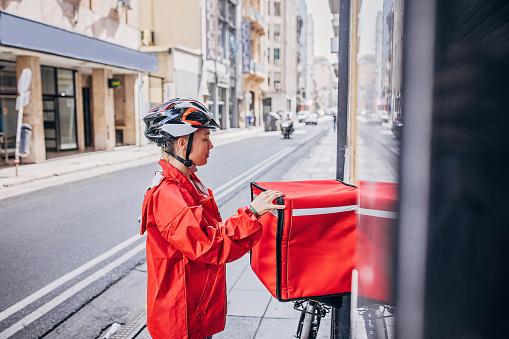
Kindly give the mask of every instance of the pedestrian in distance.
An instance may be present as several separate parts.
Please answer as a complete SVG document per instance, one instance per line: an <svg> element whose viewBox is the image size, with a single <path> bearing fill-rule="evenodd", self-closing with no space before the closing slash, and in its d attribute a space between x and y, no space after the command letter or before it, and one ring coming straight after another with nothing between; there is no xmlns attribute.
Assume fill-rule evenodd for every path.
<svg viewBox="0 0 509 339"><path fill-rule="evenodd" d="M245 207L240 207L235 215L223 222L212 193L196 176L196 167L206 165L213 145L210 139L210 130L219 127L205 106L194 99L184 98L167 101L153 108L144 119L146 138L162 147L162 157L159 163L163 171L157 171L145 194L142 208L141 225L141 234L147 233L146 247L148 279L147 292L147 327L153 339L199 339L208 338L224 329L226 318L226 291L225 264L240 258L256 244L262 235L262 226L257 218L272 209L284 209L283 205L273 204L275 199L285 195L278 191L270 190L261 194Z"/></svg>
<svg viewBox="0 0 509 339"><path fill-rule="evenodd" d="M337 118L337 114L334 113L333 116L333 128L335 132L336 128L336 126L337 122L336 124Z"/></svg>

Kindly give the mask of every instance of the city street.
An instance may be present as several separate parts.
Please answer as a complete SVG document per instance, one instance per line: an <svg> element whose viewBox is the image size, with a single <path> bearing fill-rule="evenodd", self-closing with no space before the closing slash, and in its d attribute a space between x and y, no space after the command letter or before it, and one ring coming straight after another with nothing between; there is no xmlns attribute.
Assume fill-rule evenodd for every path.
<svg viewBox="0 0 509 339"><path fill-rule="evenodd" d="M152 164L129 168L96 177L44 189L2 200L0 211L2 217L3 235L0 240L0 254L3 260L0 270L0 285L2 289L0 301L0 338L33 338L43 336L65 320L145 260L144 237L138 235L139 231L138 221L144 190L157 167L157 156ZM254 137L219 146L213 149L208 164L200 168L197 174L203 182L213 190L223 218L228 218L238 207L245 206L250 200L249 181L280 181L284 175L298 160L307 155L312 146L331 128L331 117L326 117L316 126L298 125L290 140L284 139L279 131L262 133ZM90 324L92 333L100 333L105 324ZM140 289L139 296L129 296L143 301L145 291Z"/></svg>
<svg viewBox="0 0 509 339"><path fill-rule="evenodd" d="M391 131L388 123L378 124L368 124L364 118L358 115L357 122L357 143L356 147L357 179L382 182L399 182L397 177L400 152L400 142L394 136Z"/></svg>

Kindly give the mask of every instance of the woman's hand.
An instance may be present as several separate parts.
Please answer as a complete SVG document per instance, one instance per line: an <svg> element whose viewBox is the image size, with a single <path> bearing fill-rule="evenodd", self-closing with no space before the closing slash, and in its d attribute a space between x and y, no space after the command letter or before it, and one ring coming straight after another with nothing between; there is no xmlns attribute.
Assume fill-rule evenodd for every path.
<svg viewBox="0 0 509 339"><path fill-rule="evenodd" d="M276 205L272 203L276 198L281 197L285 197L285 194L279 191L273 190L268 190L261 193L249 204L258 214L260 216L266 213L272 209L283 209L286 207L283 205Z"/></svg>

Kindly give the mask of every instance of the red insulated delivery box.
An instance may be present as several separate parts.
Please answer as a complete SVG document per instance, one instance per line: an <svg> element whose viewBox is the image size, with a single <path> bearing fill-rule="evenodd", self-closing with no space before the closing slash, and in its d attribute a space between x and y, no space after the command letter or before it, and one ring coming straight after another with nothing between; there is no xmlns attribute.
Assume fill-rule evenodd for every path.
<svg viewBox="0 0 509 339"><path fill-rule="evenodd" d="M281 301L305 298L336 295L351 291L351 278L355 255L357 213L357 190L355 186L348 185L337 180L315 180L311 181L275 182L261 182L251 183L252 199L263 191L270 189L278 190L285 193L286 197L277 199L277 203L286 205L285 210L273 210L259 218L263 226L263 234L258 244L251 251L251 266L256 275L274 297Z"/></svg>

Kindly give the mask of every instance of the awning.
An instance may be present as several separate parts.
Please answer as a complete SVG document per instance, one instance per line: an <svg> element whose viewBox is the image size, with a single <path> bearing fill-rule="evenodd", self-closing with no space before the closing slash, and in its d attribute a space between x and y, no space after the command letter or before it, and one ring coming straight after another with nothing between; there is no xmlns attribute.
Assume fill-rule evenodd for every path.
<svg viewBox="0 0 509 339"><path fill-rule="evenodd" d="M158 65L158 57L154 54L142 52L107 42L96 38L72 32L56 27L23 18L1 11L0 12L0 45L25 49L66 57L114 66L142 72L157 73Z"/></svg>

